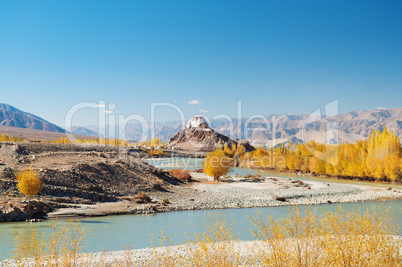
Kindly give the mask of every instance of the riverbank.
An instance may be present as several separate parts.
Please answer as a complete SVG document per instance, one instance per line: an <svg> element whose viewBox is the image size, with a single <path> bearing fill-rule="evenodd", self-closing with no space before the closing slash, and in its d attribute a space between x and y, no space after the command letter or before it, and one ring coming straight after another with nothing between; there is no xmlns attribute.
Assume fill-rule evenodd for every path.
<svg viewBox="0 0 402 267"><path fill-rule="evenodd" d="M267 207L301 205L312 205L334 203L345 203L378 200L398 199L402 197L402 189L382 188L369 186L311 181L301 181L296 179L275 177L270 176L262 177L260 181L255 181L251 178L229 176L219 183L212 181L208 181L205 174L192 172L195 181L189 184L171 187L164 191L158 191L147 193L151 197L152 203L140 204L126 200L115 202L100 203L93 205L77 205L73 207L59 209L48 214L48 218L55 218L89 216L101 216L123 214L150 214L160 212L166 212L192 210L221 209L236 208ZM165 202L170 204L161 204Z"/></svg>
<svg viewBox="0 0 402 267"><path fill-rule="evenodd" d="M252 170L268 174L278 174L285 175L298 176L302 176L300 177L306 176L331 179L342 181L342 180L349 181L356 181L374 183L385 185L402 185L402 182L393 181L385 180L379 180L372 177L361 177L345 176L341 176L337 175L333 176L324 174L304 173L306 172L297 171L297 172L289 170L270 169L258 168L250 168L250 170Z"/></svg>
<svg viewBox="0 0 402 267"><path fill-rule="evenodd" d="M351 265L378 266L399 266L401 254L399 247L401 243L400 237L389 235L378 240L374 239L365 239L361 236L349 237L348 243L334 251L332 247L336 241L325 243L326 237L320 236L305 238L300 242L302 238L293 238L274 240L265 240L243 241L235 240L206 243L192 243L183 245L152 247L142 249L87 253L82 253L75 256L78 266L181 266L221 266L225 265L236 266L271 266L274 262L278 265L315 265L320 266L330 262L337 266L344 265L347 260ZM0 262L0 266L18 266L14 260L7 260ZM30 266L34 260L29 258L22 260L26 265ZM346 237L342 236L332 236L335 241ZM366 246L358 246L359 242L363 242ZM389 250L383 250L384 246ZM334 258L335 254L340 256ZM272 258L272 254L277 255Z"/></svg>

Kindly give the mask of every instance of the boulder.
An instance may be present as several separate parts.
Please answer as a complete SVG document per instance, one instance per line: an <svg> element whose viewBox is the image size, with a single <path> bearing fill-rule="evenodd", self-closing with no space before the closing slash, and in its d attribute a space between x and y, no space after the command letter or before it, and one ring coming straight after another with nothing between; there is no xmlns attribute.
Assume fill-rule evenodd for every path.
<svg viewBox="0 0 402 267"><path fill-rule="evenodd" d="M43 215L53 210L46 204L41 202L32 201L30 205L30 212L28 212L28 203L16 202L8 202L0 203L0 222L22 221Z"/></svg>

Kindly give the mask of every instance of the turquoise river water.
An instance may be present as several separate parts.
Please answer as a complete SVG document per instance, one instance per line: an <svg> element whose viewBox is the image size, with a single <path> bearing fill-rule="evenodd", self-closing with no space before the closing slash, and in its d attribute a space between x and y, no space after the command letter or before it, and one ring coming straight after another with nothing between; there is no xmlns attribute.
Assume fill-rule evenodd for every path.
<svg viewBox="0 0 402 267"><path fill-rule="evenodd" d="M253 240L250 230L254 228L248 216L257 216L257 209L251 208L244 209L234 209L187 211L164 213L149 215L127 215L87 218L82 218L80 221L86 232L92 232L85 241L87 243L86 252L123 250L125 246L133 248L143 248L151 246L151 235L153 235L153 245L159 245L158 239L162 231L176 244L182 244L186 239L184 232L191 237L195 233L207 231L207 225L213 225L217 218L221 219L225 217L228 224L233 223L233 233L243 240ZM44 234L47 238L52 230L52 221L46 221L39 223L0 223L0 259L11 257L17 246L16 235L24 242L30 242L34 229L39 235ZM390 208L398 224L402 224L402 200L393 200L389 201L380 201L338 204L317 205L309 208L316 209L318 213L325 210L335 211L339 205L346 209L358 209L363 210L380 207ZM148 160L152 164L165 169L174 168L176 164L182 168L196 169L201 167L201 159L176 159L158 160ZM294 176L275 174L265 174L265 176L288 177L306 180L325 181L349 183L367 185L373 185L373 183L302 176ZM289 207L267 207L258 209L263 214L269 213L274 216L283 216L289 211ZM251 170L234 168L232 172L241 175L257 173ZM57 225L66 225L69 220L56 220ZM389 186L384 184L374 184L378 186ZM302 211L308 206L300 206ZM393 185L391 187L401 187Z"/></svg>

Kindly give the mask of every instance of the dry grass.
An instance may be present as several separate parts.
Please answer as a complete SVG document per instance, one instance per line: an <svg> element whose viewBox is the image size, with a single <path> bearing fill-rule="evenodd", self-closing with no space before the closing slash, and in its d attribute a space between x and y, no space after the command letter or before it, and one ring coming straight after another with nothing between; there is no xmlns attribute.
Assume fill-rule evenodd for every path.
<svg viewBox="0 0 402 267"><path fill-rule="evenodd" d="M295 208L289 212L289 216L285 218L272 218L269 214L265 222L260 214L257 218L250 218L258 230L253 232L257 239L262 241L258 254L259 260L265 266L401 266L402 258L399 251L402 245L401 238L394 238L398 233L392 222L392 218L388 210L384 211L380 210L367 211L363 213L357 211L353 212L344 211L339 207L337 212L325 212L321 215L318 215L310 209L306 209L306 214L302 216L299 209Z"/></svg>
<svg viewBox="0 0 402 267"><path fill-rule="evenodd" d="M139 204L147 203L151 203L152 201L151 197L146 194L147 193L142 192L138 192L137 195L132 198L132 202L133 201Z"/></svg>
<svg viewBox="0 0 402 267"><path fill-rule="evenodd" d="M182 181L187 182L191 182L192 178L189 171L188 170L178 169L173 169L168 172L174 177L181 180Z"/></svg>
<svg viewBox="0 0 402 267"><path fill-rule="evenodd" d="M35 230L31 241L29 244L25 244L21 241L16 232L17 240L20 244L14 254L15 266L76 266L80 263L82 263L83 253L86 246L83 242L87 236L84 231L79 222L70 220L69 225L62 227L58 227L54 224L52 225L53 231L50 237L46 240L43 235L39 237Z"/></svg>
<svg viewBox="0 0 402 267"><path fill-rule="evenodd" d="M178 247L159 247L153 248L150 256L139 261L135 256L135 252L127 249L121 259L109 259L110 255L106 253L96 259L90 257L80 258L77 249L66 250L67 254L62 250L49 249L56 253L46 253L45 245L41 245L36 236L33 241L33 252L35 263L52 262L59 260L62 264L52 266L74 266L78 261L83 265L91 260L93 266L217 266L402 266L402 258L400 252L402 244L400 237L395 237L397 231L389 211L373 210L364 212L354 211L345 211L340 208L335 212L325 212L319 215L308 208L302 216L298 207L290 209L288 216L280 218L274 218L268 215L265 219L261 214L250 219L256 226L254 233L258 242L253 242L251 247L245 249L239 245L238 239L233 236L231 225L227 226L225 220L219 220L205 233L196 234L193 240L189 238L186 244ZM46 245L53 247L61 240L69 240L69 244L81 243L83 236L82 231L76 228L71 224L72 229L67 229L52 236ZM164 235L159 246L172 245L171 241ZM77 243L72 239L63 236L71 231L76 232Z"/></svg>

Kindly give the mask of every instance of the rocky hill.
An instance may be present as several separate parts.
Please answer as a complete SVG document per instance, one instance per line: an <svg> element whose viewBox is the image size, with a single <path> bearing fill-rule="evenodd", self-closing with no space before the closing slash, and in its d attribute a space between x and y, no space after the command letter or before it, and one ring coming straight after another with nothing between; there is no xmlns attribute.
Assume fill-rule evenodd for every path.
<svg viewBox="0 0 402 267"><path fill-rule="evenodd" d="M64 133L65 130L39 117L29 113L20 110L12 106L5 104L0 104L0 126L6 126L31 129L47 131Z"/></svg>
<svg viewBox="0 0 402 267"><path fill-rule="evenodd" d="M44 183L43 188L35 198L33 216L41 216L54 209L71 207L78 208L74 205L91 204L102 202L118 202L129 196L133 196L139 192L155 193L162 192L176 192L172 186L181 184L181 182L164 171L154 167L141 160L142 150L128 149L123 153L118 147L97 145L56 144L50 143L28 142L21 143L0 142L0 222L25 220L27 216L26 199L18 190L15 175L17 171L31 168L35 170ZM116 211L112 210L111 213L119 214L131 211ZM125 202L124 207L132 204ZM135 213L143 211L134 210Z"/></svg>
<svg viewBox="0 0 402 267"><path fill-rule="evenodd" d="M246 151L250 151L255 149L247 142L242 142L238 140L234 140L226 136L215 131L214 129L210 128L204 117L193 117L182 130L175 134L173 138L171 138L167 148L174 150L180 150L196 152L208 152L216 150L220 145L227 144L231 147L233 145L237 145L242 144L246 147Z"/></svg>

